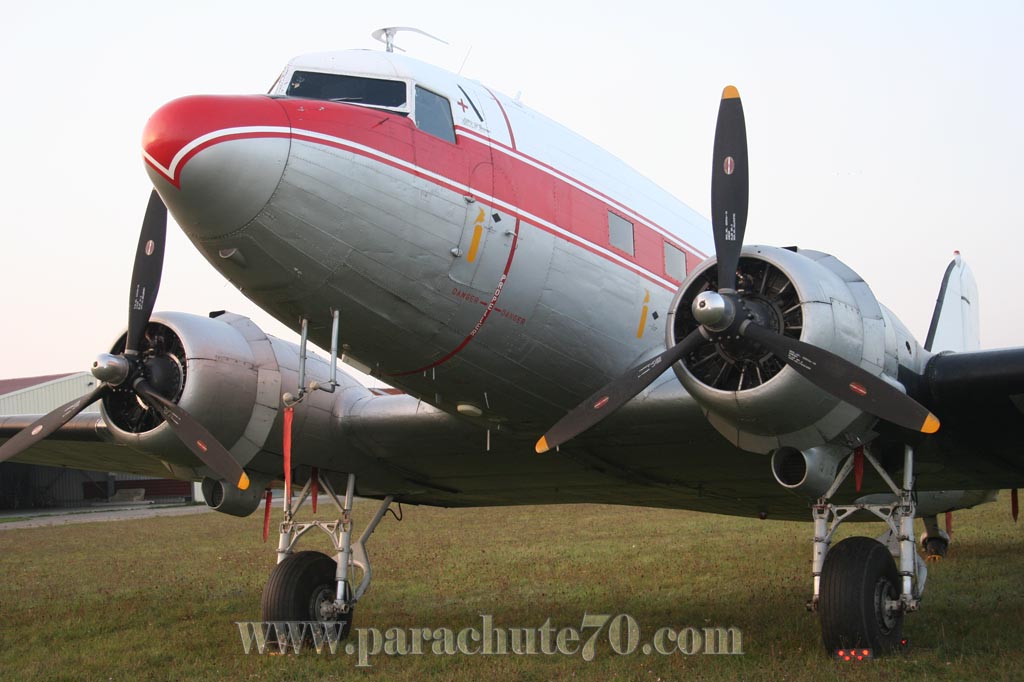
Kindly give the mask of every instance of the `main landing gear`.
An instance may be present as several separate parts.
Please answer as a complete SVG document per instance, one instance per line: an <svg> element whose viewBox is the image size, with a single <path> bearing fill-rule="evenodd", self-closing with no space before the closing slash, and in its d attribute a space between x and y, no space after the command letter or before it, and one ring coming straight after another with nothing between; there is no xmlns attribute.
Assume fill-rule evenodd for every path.
<svg viewBox="0 0 1024 682"><path fill-rule="evenodd" d="M366 543L390 507L393 497L385 497L376 513L356 541L352 541L352 510L356 476L349 473L344 498L339 499L326 476L315 471L300 492L297 503L293 506L286 490L284 519L280 525L277 565L270 575L261 599L263 621L319 621L339 624L339 638L346 638L350 633L355 605L369 587L372 574ZM310 496L311 490L315 496L315 487L322 489L341 514L340 518L329 522L317 520L302 522L295 521L294 516ZM299 539L315 527L330 537L334 550L334 557L315 551L294 552ZM361 576L358 584L354 583L354 569L359 569Z"/></svg>
<svg viewBox="0 0 1024 682"><path fill-rule="evenodd" d="M298 621L318 621L338 624L338 639L349 636L355 605L370 586L372 571L365 545L389 509L394 497L386 496L375 514L356 541L352 541L352 513L356 476L348 473L344 499L339 498L326 475L314 468L293 506L291 492L291 439L292 409L311 391L320 390L333 393L337 386L337 365L339 342L339 311L332 308L331 378L325 385L313 382L307 387L305 371L308 341L308 319L302 317L298 375L299 395L286 394L282 397L285 404L283 453L285 486L284 517L280 527L277 565L271 573L262 596L261 605L263 622ZM342 516L331 522L318 521L295 522L295 515L309 499L315 514L318 490L323 490ZM297 542L314 527L329 537L334 549L334 557L311 551L294 552ZM361 575L358 585L354 583L355 568Z"/></svg>
<svg viewBox="0 0 1024 682"><path fill-rule="evenodd" d="M842 649L870 649L874 656L898 650L903 645L902 628L904 614L918 609L927 575L924 561L917 554L913 526L916 504L913 491L913 447L905 446L902 486L897 486L877 460L865 449L864 456L891 489L894 497L890 503L833 504L830 500L854 468L854 456L848 458L830 489L814 504L813 596L806 606L819 614L824 647L831 655ZM868 511L887 524L888 529L880 538L850 537L829 548L836 529L856 511Z"/></svg>

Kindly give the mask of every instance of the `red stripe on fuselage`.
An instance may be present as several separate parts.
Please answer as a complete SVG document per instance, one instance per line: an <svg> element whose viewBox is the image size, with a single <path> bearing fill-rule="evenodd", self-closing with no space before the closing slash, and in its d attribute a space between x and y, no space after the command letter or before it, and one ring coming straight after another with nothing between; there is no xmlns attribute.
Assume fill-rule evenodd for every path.
<svg viewBox="0 0 1024 682"><path fill-rule="evenodd" d="M534 224L533 216L561 229L556 231L542 224L536 226L642 276L665 289L672 289L661 280L676 281L665 272L663 242L671 243L699 262L705 256L686 242L577 179L494 140L481 141L475 134L460 135L458 144L452 144L421 131L408 118L385 111L344 104L313 100L240 97L196 97L179 100L158 111L186 109L187 116L217 123L231 121L238 128L251 124L243 115L255 105L257 115L252 123L263 125L280 122L274 114L284 114L293 131L292 138L344 149L386 164L452 190L465 193L472 169L485 162L496 166L491 194L507 210ZM161 143L157 162L169 165L175 154L193 141L181 132L214 138L204 142L203 149L231 137L233 130L225 130L225 137L216 137L216 129L191 121L173 134L176 146ZM609 244L608 211L618 212L635 224L634 254L619 251ZM179 161L170 180L176 183L184 163ZM156 114L147 126L147 130L161 119ZM238 102L240 111L224 111ZM259 133L246 132L246 136L259 137ZM379 152L399 161L386 158L372 152ZM492 158L491 149L501 152Z"/></svg>
<svg viewBox="0 0 1024 682"><path fill-rule="evenodd" d="M496 167L493 197L510 207L520 209L603 247L640 267L665 279L671 279L664 270L663 241L668 241L699 262L707 256L677 236L578 179L497 141L481 142L475 132L460 136L458 144L452 144L420 130L407 118L386 112L337 103L280 99L276 102L287 111L297 136L306 130L361 144L431 172L457 185L470 186L470 172L480 163L493 163ZM621 213L635 225L634 256L608 245L608 210ZM502 153L492 157L491 147Z"/></svg>
<svg viewBox="0 0 1024 682"><path fill-rule="evenodd" d="M641 227L649 225L664 236L668 242L674 244L701 261L707 258L707 254L693 246L677 235L670 232L652 220L595 188L543 161L524 153L516 147L513 138L510 146L492 138L487 138L490 142L493 149L520 157L532 165L538 165L569 184L574 183L588 192L596 195L607 202L610 207L618 209L632 219L633 215L639 219ZM464 135L468 134L483 137L475 131L456 125L456 130Z"/></svg>
<svg viewBox="0 0 1024 682"><path fill-rule="evenodd" d="M351 141L379 151L441 177L428 179L463 192L470 183L470 173L479 163L495 164L493 198L504 203L506 211L518 209L558 226L588 242L596 244L647 271L665 279L671 279L665 271L663 242L667 241L685 252L695 261L704 260L704 255L676 235L668 236L664 228L654 229L654 223L573 177L496 141L482 142L472 130L459 137L458 144L452 144L422 131L406 118L380 111L333 103L314 109L307 100L278 100L289 113L297 137L305 130ZM632 255L610 246L608 236L608 210L622 214L635 225L634 251ZM607 256L581 243L576 243L603 257ZM304 110L299 116L290 113L298 107ZM491 145L500 153L491 157ZM364 150L350 149L365 156ZM313 141L338 146L318 139Z"/></svg>
<svg viewBox="0 0 1024 682"><path fill-rule="evenodd" d="M388 112L349 105L311 100L280 99L271 101L288 115L292 139L341 149L410 174L455 192L466 193L472 170L480 164L494 164L493 187L481 188L495 200L479 197L483 204L493 205L516 218L515 234L506 265L489 305L475 327L452 352L432 364L391 376L414 374L438 366L457 354L477 335L495 307L508 278L522 219L636 274L671 292L674 287L661 280L671 280L664 270L664 242L675 244L696 260L703 256L676 236L668 239L663 228L655 229L653 221L635 222L640 215L556 168L518 152L509 119L503 109L512 147L488 138L481 140L475 132L462 129L456 145L419 130L409 119ZM608 212L621 213L634 224L634 254L629 254L608 244ZM287 133L234 133L229 128L219 137L216 130L204 133L210 137L171 168L175 185L187 160L203 149L223 141L256 137L282 137ZM193 140L182 140L178 151L165 145L160 150L162 159L169 161ZM534 216L558 229L538 223ZM239 122L237 114L228 120ZM492 157L492 148L501 153Z"/></svg>
<svg viewBox="0 0 1024 682"><path fill-rule="evenodd" d="M427 172L366 151L358 146L338 140L329 140L295 131L291 137L296 140L300 140L344 150L433 183L450 191L462 193L466 192L466 186L453 183L432 173ZM630 265L625 256L626 264L616 261L582 238L578 238L572 233L567 234L555 231L535 222L528 213L518 210L516 206L501 201L499 206L494 201L480 199L481 203L500 209L518 220L526 220L537 227L571 243L620 267L625 267L655 285L670 291L674 291L674 287L668 286L646 270L640 265Z"/></svg>

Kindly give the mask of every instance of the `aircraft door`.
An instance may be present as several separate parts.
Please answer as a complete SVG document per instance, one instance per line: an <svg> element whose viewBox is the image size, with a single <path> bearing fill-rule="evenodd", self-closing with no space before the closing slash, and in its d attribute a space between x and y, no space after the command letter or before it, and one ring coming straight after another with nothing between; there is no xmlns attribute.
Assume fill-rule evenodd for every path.
<svg viewBox="0 0 1024 682"><path fill-rule="evenodd" d="M489 298L504 273L514 236L514 219L495 199L496 187L500 190L511 188L510 182L502 182L502 171L495 167L489 140L491 120L487 108L490 103L490 94L480 92L470 84L464 84L463 97L457 104L456 113L462 110L459 126L465 132L459 135L459 142L472 165L469 181L469 192L466 198L466 213L461 239L454 253L450 276L453 281ZM505 203L514 203L511 197L497 197Z"/></svg>

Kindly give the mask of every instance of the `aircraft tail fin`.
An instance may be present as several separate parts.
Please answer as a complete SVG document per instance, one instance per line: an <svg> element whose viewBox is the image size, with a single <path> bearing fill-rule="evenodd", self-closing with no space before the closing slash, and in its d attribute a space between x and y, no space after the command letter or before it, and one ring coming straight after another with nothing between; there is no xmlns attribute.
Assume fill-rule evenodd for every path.
<svg viewBox="0 0 1024 682"><path fill-rule="evenodd" d="M972 272L957 250L945 273L939 292L925 344L925 349L934 353L943 351L966 352L980 350L978 294L976 283Z"/></svg>

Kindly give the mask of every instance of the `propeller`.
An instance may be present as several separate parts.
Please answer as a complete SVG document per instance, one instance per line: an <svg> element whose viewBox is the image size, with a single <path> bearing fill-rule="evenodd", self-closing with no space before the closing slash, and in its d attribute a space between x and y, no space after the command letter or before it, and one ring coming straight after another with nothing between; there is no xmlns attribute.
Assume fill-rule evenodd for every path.
<svg viewBox="0 0 1024 682"><path fill-rule="evenodd" d="M215 439L202 425L183 409L164 396L147 381L148 359L141 348L154 306L161 278L166 238L167 210L155 189L151 194L141 229L133 270L129 300L129 315L125 349L121 355L102 354L93 365L92 373L100 383L91 392L48 413L15 435L0 447L0 463L15 456L53 433L90 405L120 387L130 387L142 401L161 414L171 429L204 464L227 481L235 481L238 488L243 490L249 487L249 479L242 468L226 448Z"/></svg>
<svg viewBox="0 0 1024 682"><path fill-rule="evenodd" d="M738 91L734 86L727 86L723 92L716 127L713 155L714 161L712 180L711 205L713 234L718 265L718 279L720 290L736 291L736 274L744 237L747 215L749 178L748 173L745 121Z"/></svg>
<svg viewBox="0 0 1024 682"><path fill-rule="evenodd" d="M153 310L161 278L166 238L167 210L157 192L152 190L140 234L133 270L129 301L129 315L125 354L136 355L145 330Z"/></svg>
<svg viewBox="0 0 1024 682"><path fill-rule="evenodd" d="M599 422L623 405L646 388L670 366L694 350L705 338L699 327L672 347L653 358L633 368L619 378L597 391L575 408L541 437L536 446L536 452L542 453L567 441Z"/></svg>
<svg viewBox="0 0 1024 682"><path fill-rule="evenodd" d="M642 391L673 364L697 348L703 340L739 337L768 351L824 391L874 416L902 427L925 433L935 433L940 425L938 419L925 408L893 385L831 352L783 335L765 325L768 317L760 313L757 301L747 299L737 289L737 271L745 233L749 193L747 142L742 104L736 87L724 88L717 121L712 176L712 225L718 269L718 291L704 290L693 300L692 313L700 326L671 348L625 373L599 390L557 422L536 444L536 452L542 453L558 446L590 428L611 414Z"/></svg>

